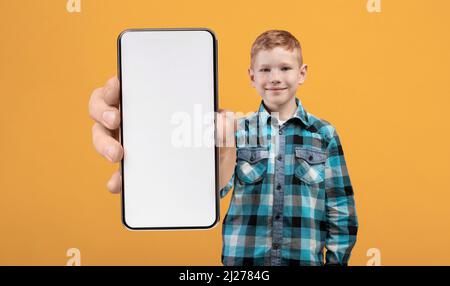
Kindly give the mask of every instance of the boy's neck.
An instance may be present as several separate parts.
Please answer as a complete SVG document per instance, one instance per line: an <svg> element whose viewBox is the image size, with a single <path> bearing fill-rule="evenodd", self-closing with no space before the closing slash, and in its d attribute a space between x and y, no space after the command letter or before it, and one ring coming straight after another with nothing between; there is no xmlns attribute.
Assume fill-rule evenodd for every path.
<svg viewBox="0 0 450 286"><path fill-rule="evenodd" d="M266 108L269 113L273 116L280 120L285 121L292 117L297 109L298 108L294 96L291 100L282 105L280 105L270 106L263 101Z"/></svg>

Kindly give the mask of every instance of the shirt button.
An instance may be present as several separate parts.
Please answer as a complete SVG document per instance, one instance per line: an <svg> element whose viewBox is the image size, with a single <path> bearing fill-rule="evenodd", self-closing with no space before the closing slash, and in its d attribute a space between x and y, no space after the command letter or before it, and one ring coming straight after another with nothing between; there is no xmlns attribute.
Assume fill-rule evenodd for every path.
<svg viewBox="0 0 450 286"><path fill-rule="evenodd" d="M253 161L255 159L255 155L253 154L251 154L250 160Z"/></svg>
<svg viewBox="0 0 450 286"><path fill-rule="evenodd" d="M276 220L279 220L281 217L278 213L275 217Z"/></svg>
<svg viewBox="0 0 450 286"><path fill-rule="evenodd" d="M278 184L277 186L277 190L280 190L281 188L281 184Z"/></svg>
<svg viewBox="0 0 450 286"><path fill-rule="evenodd" d="M280 244L278 243L273 243L273 249L276 250L280 248Z"/></svg>
<svg viewBox="0 0 450 286"><path fill-rule="evenodd" d="M278 155L278 157L277 157L280 162L282 159L282 155Z"/></svg>
<svg viewBox="0 0 450 286"><path fill-rule="evenodd" d="M283 131L281 130L279 130L278 134L279 132L279 135L282 135Z"/></svg>
<svg viewBox="0 0 450 286"><path fill-rule="evenodd" d="M313 156L311 154L308 158L310 161L313 160Z"/></svg>

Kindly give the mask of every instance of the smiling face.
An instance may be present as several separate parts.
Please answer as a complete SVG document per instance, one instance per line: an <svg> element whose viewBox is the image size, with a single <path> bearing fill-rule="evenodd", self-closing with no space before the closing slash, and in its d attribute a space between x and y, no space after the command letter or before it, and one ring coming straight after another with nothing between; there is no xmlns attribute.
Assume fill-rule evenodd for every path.
<svg viewBox="0 0 450 286"><path fill-rule="evenodd" d="M270 109L274 111L287 104L295 104L295 97L298 86L302 84L306 77L307 66L304 64L300 65L299 59L300 55L297 49L290 51L282 47L276 47L269 50L262 50L257 53L254 59L253 66L249 70L249 74L251 82L261 96L266 106Z"/></svg>

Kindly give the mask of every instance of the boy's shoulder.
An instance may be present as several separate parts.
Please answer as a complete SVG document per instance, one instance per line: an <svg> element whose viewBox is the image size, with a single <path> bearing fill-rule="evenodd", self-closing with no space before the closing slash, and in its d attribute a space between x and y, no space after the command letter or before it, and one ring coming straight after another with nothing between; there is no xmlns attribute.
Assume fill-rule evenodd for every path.
<svg viewBox="0 0 450 286"><path fill-rule="evenodd" d="M308 122L310 122L310 126L308 128L311 132L315 132L319 134L328 140L332 138L337 135L336 129L329 121L325 120L305 111L305 114L306 112L308 118Z"/></svg>

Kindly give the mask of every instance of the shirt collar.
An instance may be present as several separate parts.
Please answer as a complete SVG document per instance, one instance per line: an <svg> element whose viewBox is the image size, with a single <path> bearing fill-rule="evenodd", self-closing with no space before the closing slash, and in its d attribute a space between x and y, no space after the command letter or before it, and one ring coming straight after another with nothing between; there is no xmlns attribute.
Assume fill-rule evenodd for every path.
<svg viewBox="0 0 450 286"><path fill-rule="evenodd" d="M296 118L301 120L304 124L306 127L310 126L310 124L308 120L308 116L306 112L303 108L300 99L296 98L295 98L297 109L291 118L287 119L289 120L292 118ZM258 114L263 120L263 122L267 123L267 120L272 117L270 113L266 109L263 101L262 100L259 108L258 113Z"/></svg>

